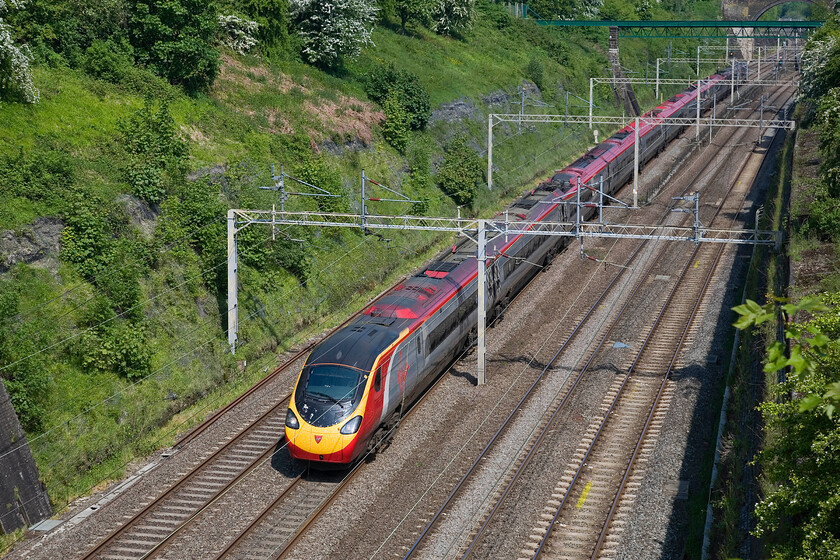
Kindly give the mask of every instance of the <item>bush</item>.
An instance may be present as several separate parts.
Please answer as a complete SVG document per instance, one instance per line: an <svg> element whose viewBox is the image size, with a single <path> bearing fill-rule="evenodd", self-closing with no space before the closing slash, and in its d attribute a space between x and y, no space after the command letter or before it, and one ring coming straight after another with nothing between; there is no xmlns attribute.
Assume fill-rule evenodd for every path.
<svg viewBox="0 0 840 560"><path fill-rule="evenodd" d="M431 107L429 94L420 82L418 77L414 74L405 70L397 70L393 64L379 66L365 76L365 90L370 98L384 106L385 99L393 92L410 117L410 128L414 130L420 130L424 129L431 115Z"/></svg>
<svg viewBox="0 0 840 560"><path fill-rule="evenodd" d="M485 181L482 162L478 153L469 146L465 136L459 135L444 146L445 153L444 158L436 178L438 186L460 206L467 205L472 205L478 192L479 185Z"/></svg>
<svg viewBox="0 0 840 560"><path fill-rule="evenodd" d="M430 9L431 25L432 30L441 35L454 36L461 35L467 31L472 27L475 16L475 0L432 0L432 4Z"/></svg>
<svg viewBox="0 0 840 560"><path fill-rule="evenodd" d="M26 152L21 148L16 155L0 156L0 192L4 195L22 197L34 202L45 202L51 206L50 211L56 212L61 210L64 202L70 197L75 183L75 168L71 159L65 151L45 146L38 146Z"/></svg>
<svg viewBox="0 0 840 560"><path fill-rule="evenodd" d="M807 224L807 230L813 231L823 239L836 241L840 240L840 200L828 196L819 197L812 203Z"/></svg>
<svg viewBox="0 0 840 560"><path fill-rule="evenodd" d="M133 49L126 41L116 42L110 39L106 41L96 40L86 50L82 62L82 69L89 75L114 83L121 83L130 73L134 66Z"/></svg>
<svg viewBox="0 0 840 560"><path fill-rule="evenodd" d="M385 116L385 121L382 128L385 139L397 150L402 153L404 152L408 143L410 131L409 126L411 121L410 116L401 102L399 95L395 92L391 92L384 101L383 108Z"/></svg>
<svg viewBox="0 0 840 560"><path fill-rule="evenodd" d="M223 281L226 276L225 264L227 251L226 224L223 218L227 211L227 206L221 202L217 186L206 180L182 182L175 191L161 206L162 212L156 233L160 238L160 242L168 244L189 235L190 253L199 257L203 277L207 286L217 293L224 289Z"/></svg>
<svg viewBox="0 0 840 560"><path fill-rule="evenodd" d="M229 0L222 4L224 10L229 10L235 13L240 13L249 19L255 21L259 26L256 32L256 36L264 53L271 55L283 53L289 48L290 42L288 32L290 21L288 0Z"/></svg>
<svg viewBox="0 0 840 560"><path fill-rule="evenodd" d="M544 67L538 57L534 56L530 60L525 70L525 76L529 79L542 91L544 90Z"/></svg>
<svg viewBox="0 0 840 560"><path fill-rule="evenodd" d="M19 312L19 296L9 281L2 281L0 285L0 366L7 366L0 373L22 426L29 432L38 431L42 426L42 420L46 412L50 379L44 357L40 355L30 356L48 344L47 332L50 327L31 320L21 322L16 316Z"/></svg>
<svg viewBox="0 0 840 560"><path fill-rule="evenodd" d="M328 166L324 158L307 155L302 162L295 167L294 172L297 178L327 191L332 194L340 195L339 197L315 196L319 212L345 212L349 210L347 191L343 188L340 174L334 169Z"/></svg>
<svg viewBox="0 0 840 560"><path fill-rule="evenodd" d="M373 25L376 19L377 8L372 0L290 0L290 12L303 42L302 55L309 63L328 68L339 66L344 58L355 58L360 52L362 46L369 43Z"/></svg>
<svg viewBox="0 0 840 560"><path fill-rule="evenodd" d="M219 62L219 51L213 46L219 29L215 3L201 0L169 0L162 2L147 0L137 0L132 3L128 25L130 41L135 50L137 61L147 65L174 84L183 86L188 93L193 94L210 88L218 72Z"/></svg>
<svg viewBox="0 0 840 560"><path fill-rule="evenodd" d="M184 165L188 149L186 142L180 139L176 133L176 125L169 111L168 104L164 102L156 106L148 97L143 107L128 118L119 122L124 148L127 153L126 177L135 195L152 204L160 203L176 184L184 180L185 170Z"/></svg>

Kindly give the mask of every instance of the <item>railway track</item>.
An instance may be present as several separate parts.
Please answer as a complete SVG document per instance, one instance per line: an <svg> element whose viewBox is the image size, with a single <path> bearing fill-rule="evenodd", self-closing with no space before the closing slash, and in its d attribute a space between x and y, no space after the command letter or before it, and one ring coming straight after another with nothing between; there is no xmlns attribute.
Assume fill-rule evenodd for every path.
<svg viewBox="0 0 840 560"><path fill-rule="evenodd" d="M282 437L284 412L288 401L288 395L244 432L240 433L189 473L178 483L148 505L83 558L143 558L157 555L179 532L238 481L271 456L276 441ZM321 481L317 484L309 478L298 478L234 541L217 557L252 558L280 557L293 546L295 540L352 478L352 474L340 481ZM188 434L178 442L177 446L187 445L219 419L226 410L238 405L306 354L315 343L299 352L257 385ZM309 512L304 516L297 514L296 509ZM262 543L259 549L255 543Z"/></svg>
<svg viewBox="0 0 840 560"><path fill-rule="evenodd" d="M535 431L527 447L531 449L510 472L507 488L496 494L496 502L489 515L474 536L465 553L465 557L474 554L476 546L489 523L518 477L523 472L534 452L550 429L553 421L565 402L568 396L582 376L583 370L577 379L567 391L559 395L554 407L556 413L543 420L541 429ZM423 555L430 557L438 557L449 552L439 549L426 548L422 550L424 541L429 537L435 526L446 513L454 502L461 488L467 484L472 474L479 464L488 457L489 450L495 443L513 416L512 413L465 474L456 484L443 504L431 517L413 545L408 550L404 558ZM643 387L642 380L633 381L633 386L641 394ZM653 354L658 355L659 351L654 349ZM602 344L607 339L606 334L602 340ZM521 400L514 412L520 408ZM587 489L588 494L592 489ZM479 554L475 557L483 557Z"/></svg>
<svg viewBox="0 0 840 560"><path fill-rule="evenodd" d="M216 449L163 493L154 498L82 557L86 560L94 558L120 560L147 558L156 554L181 532L205 509L257 467L270 459L276 451L275 446L284 436L285 414L291 394L287 392L277 403ZM181 448L197 438L228 412L245 401L301 360L322 338L306 345L273 371L234 400L176 441L172 448ZM340 329L356 317L356 313L328 332L326 336ZM374 303L388 290L384 290L368 303Z"/></svg>
<svg viewBox="0 0 840 560"><path fill-rule="evenodd" d="M530 542L522 552L532 559L542 556L565 560L614 557L635 491L641 484L641 475L629 480L635 466L651 455L671 394L670 377L725 248L698 247L692 251L631 364L624 375L616 379L601 407L603 418L591 424L568 469L555 488L552 503L547 505L543 518L551 517L538 541L541 530L535 528ZM734 217L730 221L729 227L736 225L747 194L744 190ZM723 205L716 210L716 217L727 210ZM615 520L615 530L608 532Z"/></svg>
<svg viewBox="0 0 840 560"><path fill-rule="evenodd" d="M542 555L553 558L614 558L637 491L641 483L643 466L652 453L672 394L670 378L682 349L691 336L695 318L702 313L703 298L726 248L722 247L696 247L689 257L635 358L623 377L616 380L602 403L603 417L590 425L569 466L555 488L550 501L545 507L540 524L533 530L529 542L521 552L523 557L536 558ZM737 208L718 207L717 215L732 215L730 227L736 224L747 194L744 189ZM742 167L757 166L755 156L745 161Z"/></svg>

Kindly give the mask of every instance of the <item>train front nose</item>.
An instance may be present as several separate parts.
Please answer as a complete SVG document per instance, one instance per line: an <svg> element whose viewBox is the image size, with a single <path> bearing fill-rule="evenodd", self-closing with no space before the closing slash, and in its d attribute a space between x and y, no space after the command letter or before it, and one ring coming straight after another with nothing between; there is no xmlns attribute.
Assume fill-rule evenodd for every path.
<svg viewBox="0 0 840 560"><path fill-rule="evenodd" d="M315 462L346 463L352 460L355 436L348 436L340 434L337 427L321 428L314 427L303 422L299 430L290 430L287 426L286 433L292 457Z"/></svg>

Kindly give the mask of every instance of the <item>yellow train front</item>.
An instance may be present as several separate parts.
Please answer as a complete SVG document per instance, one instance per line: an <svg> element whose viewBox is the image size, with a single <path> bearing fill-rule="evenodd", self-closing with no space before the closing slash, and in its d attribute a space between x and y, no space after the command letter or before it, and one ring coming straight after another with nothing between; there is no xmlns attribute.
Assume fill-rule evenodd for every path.
<svg viewBox="0 0 840 560"><path fill-rule="evenodd" d="M386 378L391 354L400 334L387 325L356 322L347 326L320 343L311 353L298 378L287 413L285 434L291 456L296 459L309 461L324 467L347 465L354 462L364 453L371 438L382 422Z"/></svg>

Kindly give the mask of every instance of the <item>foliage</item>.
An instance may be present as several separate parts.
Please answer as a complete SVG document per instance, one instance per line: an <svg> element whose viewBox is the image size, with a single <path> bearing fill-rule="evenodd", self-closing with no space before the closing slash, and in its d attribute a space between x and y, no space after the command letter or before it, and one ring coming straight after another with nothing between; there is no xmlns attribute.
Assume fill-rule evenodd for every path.
<svg viewBox="0 0 840 560"><path fill-rule="evenodd" d="M71 159L64 150L54 148L48 145L41 145L25 152L21 147L17 154L0 156L0 194L8 196L22 197L33 202L46 202L49 207L60 208L70 195L75 181L75 168Z"/></svg>
<svg viewBox="0 0 840 560"><path fill-rule="evenodd" d="M441 189L459 205L472 205L478 192L479 185L485 180L482 162L478 153L469 146L465 136L459 135L444 146L445 155L443 161L436 177L437 182Z"/></svg>
<svg viewBox="0 0 840 560"><path fill-rule="evenodd" d="M153 101L147 98L144 106L129 118L120 122L123 144L128 157L126 175L134 194L145 201L155 204L161 202L176 183L183 181L184 169L183 165L187 154L187 144L176 135L177 128L166 101L156 107Z"/></svg>
<svg viewBox="0 0 840 560"><path fill-rule="evenodd" d="M800 87L805 97L815 100L821 98L830 88L840 84L840 31L836 30L836 25L829 21L825 27L814 34L806 44L802 57L801 66L801 82Z"/></svg>
<svg viewBox="0 0 840 560"><path fill-rule="evenodd" d="M289 45L289 34L288 30L290 21L288 0L229 0L222 3L222 10L226 12L230 11L256 23L256 38L259 42L261 49L268 54L278 54L286 50Z"/></svg>
<svg viewBox="0 0 840 560"><path fill-rule="evenodd" d="M541 91L545 89L544 74L544 67L540 60L537 56L532 56L525 70L525 76L533 82Z"/></svg>
<svg viewBox="0 0 840 560"><path fill-rule="evenodd" d="M787 321L784 334L792 344L789 353L778 340L768 348L765 371L774 372L787 367L791 368L791 374L775 387L774 398L762 404L761 409L768 429L773 435L757 458L773 488L756 507L756 536L766 539L773 558L800 560L831 557L840 553L840 478L840 415L833 414L840 401L840 314L840 293L825 298L828 308L815 298L803 298L797 305L780 300L761 306L751 300L735 309L741 316L736 326L743 328L772 320L780 309L790 317L803 313L812 315L803 325Z"/></svg>
<svg viewBox="0 0 840 560"><path fill-rule="evenodd" d="M820 366L832 362L829 355L832 349L830 343L838 344L840 340L831 340L822 330L821 322L812 320L803 325L788 321L785 326L785 338L792 343L789 352L783 343L777 340L768 347L764 370L768 373L776 372L789 367L795 379L802 383L807 383L816 372ZM741 316L734 325L741 330L775 319L779 311L792 318L799 313L818 313L830 310L815 297L805 297L796 304L781 298L762 306L751 300L732 309ZM810 392L800 400L800 412L809 411L819 407L831 419L840 401L840 376L836 376L835 380L814 392Z"/></svg>
<svg viewBox="0 0 840 560"><path fill-rule="evenodd" d="M804 235L813 232L820 238L824 240L840 240L840 199L829 195L824 187L816 187L814 190L814 199L810 206L808 219L799 232Z"/></svg>
<svg viewBox="0 0 840 560"><path fill-rule="evenodd" d="M338 66L346 58L355 58L361 51L362 46L372 44L370 37L378 9L372 0L290 0L290 12L303 43L302 54L309 63L329 68Z"/></svg>
<svg viewBox="0 0 840 560"><path fill-rule="evenodd" d="M132 73L134 62L133 49L127 41L115 41L111 39L104 41L97 39L88 47L82 60L82 69L89 75L114 83L121 83Z"/></svg>
<svg viewBox="0 0 840 560"><path fill-rule="evenodd" d="M221 38L221 42L236 52L243 55L248 53L258 42L255 36L259 26L255 21L240 18L235 15L219 15L219 27Z"/></svg>
<svg viewBox="0 0 840 560"><path fill-rule="evenodd" d="M112 39L119 43L124 37L128 13L128 0L28 0L27 9L13 14L11 18L16 35L23 41L29 44L38 59L56 65L68 64L74 68L81 63L85 52L96 40L105 41Z"/></svg>
<svg viewBox="0 0 840 560"><path fill-rule="evenodd" d="M406 70L397 70L393 64L379 66L365 76L365 90L370 98L384 106L385 99L393 94L396 101L400 103L410 118L410 127L415 130L420 130L424 129L431 115L431 108L429 94L420 82L416 75Z"/></svg>
<svg viewBox="0 0 840 560"><path fill-rule="evenodd" d="M49 343L47 334L51 329L40 321L21 321L16 317L19 312L19 296L8 281L1 281L0 286L0 368L0 376L7 389L19 419L24 428L31 432L40 430L45 416L50 378L43 357L39 355L24 359Z"/></svg>
<svg viewBox="0 0 840 560"><path fill-rule="evenodd" d="M34 84L30 65L32 56L27 46L19 47L13 42L11 27L4 22L3 16L8 9L4 0L0 0L0 100L8 100L18 96L26 103L36 103L41 96ZM25 4L25 0L10 0L12 7L21 9Z"/></svg>
<svg viewBox="0 0 840 560"><path fill-rule="evenodd" d="M638 19L635 8L633 5L625 0L604 0L604 1L600 8L600 15L601 19L610 20L634 20Z"/></svg>
<svg viewBox="0 0 840 560"><path fill-rule="evenodd" d="M431 15L431 4L430 0L394 0L394 12L400 20L401 29L405 32L408 23L424 24Z"/></svg>
<svg viewBox="0 0 840 560"><path fill-rule="evenodd" d="M449 36L458 36L462 35L470 29L474 23L475 13L475 0L431 0L431 6L429 12L431 23L431 29L439 34Z"/></svg>
<svg viewBox="0 0 840 560"><path fill-rule="evenodd" d="M226 225L223 219L227 211L227 206L220 201L217 185L205 180L182 182L176 190L161 206L162 212L157 232L162 243L169 244L186 237L188 246L200 260L202 275L207 286L217 293L222 293L227 250L226 241ZM192 256L180 247L175 252L176 257L187 259Z"/></svg>
<svg viewBox="0 0 840 560"><path fill-rule="evenodd" d="M201 0L132 0L128 25L130 41L138 61L149 66L172 83L183 86L186 91L192 94L208 89L213 83L219 69L219 52L213 45L219 26L215 3Z"/></svg>
<svg viewBox="0 0 840 560"><path fill-rule="evenodd" d="M821 128L819 151L823 159L821 165L821 172L829 194L836 199L840 199L840 87L835 87L830 90L820 99L817 114L817 121ZM840 52L837 58L840 63Z"/></svg>
<svg viewBox="0 0 840 560"><path fill-rule="evenodd" d="M408 143L410 131L411 117L403 105L399 94L393 91L388 94L383 104L383 109L385 116L385 121L382 126L382 131L385 138L394 148L400 152L404 152Z"/></svg>
<svg viewBox="0 0 840 560"><path fill-rule="evenodd" d="M297 164L294 169L297 178L327 191L332 194L341 196L337 197L318 196L314 197L320 212L344 212L349 210L347 199L348 194L342 185L341 176L335 168L329 166L324 157L308 155Z"/></svg>

